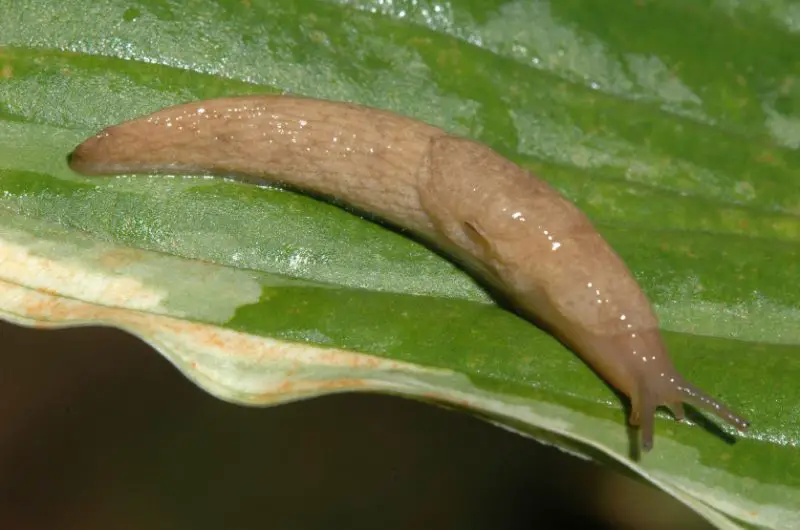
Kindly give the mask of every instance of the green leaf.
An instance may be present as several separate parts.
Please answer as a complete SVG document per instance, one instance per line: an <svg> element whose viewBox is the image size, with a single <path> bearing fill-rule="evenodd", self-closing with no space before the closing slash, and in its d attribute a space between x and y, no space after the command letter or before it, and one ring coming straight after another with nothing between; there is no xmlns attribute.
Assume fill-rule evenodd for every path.
<svg viewBox="0 0 800 530"><path fill-rule="evenodd" d="M800 11L782 0L745 3L689 0L583 2L455 0L440 4L425 1L135 0L5 0L0 30L0 308L5 320L27 325L64 326L99 323L127 329L155 346L192 380L221 399L259 406L340 391L380 391L463 407L518 432L619 468L628 468L678 498L720 528L800 526L800 385L800 85ZM731 440L696 423L679 423L662 413L657 421L655 450L638 461L630 458L624 403L573 354L535 326L497 307L476 282L445 259L399 233L304 195L217 179L137 176L91 180L69 172L64 159L74 146L100 128L178 102L227 95L281 91L372 105L401 113L485 143L551 182L586 212L634 272L658 312L675 365L688 378L752 420L752 430Z"/></svg>

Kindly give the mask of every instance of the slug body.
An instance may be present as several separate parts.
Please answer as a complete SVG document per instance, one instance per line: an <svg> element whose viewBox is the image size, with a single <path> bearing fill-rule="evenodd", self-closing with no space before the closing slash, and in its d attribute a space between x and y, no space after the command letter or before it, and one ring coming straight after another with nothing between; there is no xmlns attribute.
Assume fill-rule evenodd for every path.
<svg viewBox="0 0 800 530"><path fill-rule="evenodd" d="M267 181L336 200L411 231L448 254L504 294L526 316L542 325L577 352L598 374L631 399L630 423L641 427L643 449L651 449L656 407L667 406L679 420L684 417L683 402L704 408L743 431L749 423L683 379L669 360L652 307L627 267L580 210L544 182L484 145L450 135L441 129L393 113L351 104L295 97L262 95L208 100L179 105L108 128L78 146L69 156L70 168L87 176L137 173L208 174L234 176L249 182Z"/></svg>

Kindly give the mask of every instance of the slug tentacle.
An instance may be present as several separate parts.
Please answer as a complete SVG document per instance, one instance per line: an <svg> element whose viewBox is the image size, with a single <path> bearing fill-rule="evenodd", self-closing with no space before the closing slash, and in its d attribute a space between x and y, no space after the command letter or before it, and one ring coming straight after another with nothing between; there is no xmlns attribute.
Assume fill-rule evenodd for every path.
<svg viewBox="0 0 800 530"><path fill-rule="evenodd" d="M671 377L672 383L667 387L662 386L639 388L631 397L631 411L629 422L632 426L639 426L641 431L641 446L644 451L652 450L655 411L660 405L668 408L677 421L683 421L686 417L684 403L712 413L740 431L748 430L749 422L712 397L684 379L677 372L673 372Z"/></svg>
<svg viewBox="0 0 800 530"><path fill-rule="evenodd" d="M676 385L676 389L680 394L681 399L685 402L698 408L710 412L719 418L725 421L737 429L743 431L749 428L750 422L734 412L726 406L689 382L682 379Z"/></svg>
<svg viewBox="0 0 800 530"><path fill-rule="evenodd" d="M658 322L645 294L626 265L593 226L587 216L550 185L488 147L465 138L457 138L436 127L391 112L347 103L286 96L257 95L198 101L174 106L105 129L76 147L68 157L69 167L85 175L110 175L130 173L172 173L226 175L254 183L270 182L334 201L404 229L440 249L506 296L524 316L540 324L572 349L604 379L631 398L630 423L641 427L643 449L652 448L655 411L660 405L670 408L677 419L684 418L683 402L711 412L742 431L750 423L686 381L673 368L661 338Z"/></svg>
<svg viewBox="0 0 800 530"><path fill-rule="evenodd" d="M676 420L681 421L685 419L686 415L684 406L683 402L677 401L672 403L668 403L665 405L670 411Z"/></svg>
<svg viewBox="0 0 800 530"><path fill-rule="evenodd" d="M641 389L631 396L631 412L629 420L630 425L640 428L641 447L644 452L650 451L653 446L654 424L656 410L659 404L658 398L652 391L645 389Z"/></svg>

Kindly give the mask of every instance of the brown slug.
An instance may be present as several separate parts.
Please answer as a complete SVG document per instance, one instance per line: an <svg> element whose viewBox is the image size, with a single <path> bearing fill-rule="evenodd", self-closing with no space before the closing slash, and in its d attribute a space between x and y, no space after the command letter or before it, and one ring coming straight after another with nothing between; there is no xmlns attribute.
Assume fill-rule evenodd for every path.
<svg viewBox="0 0 800 530"><path fill-rule="evenodd" d="M425 123L382 110L347 103L286 96L258 95L207 100L173 106L108 128L79 145L68 157L70 168L87 176L137 173L208 174L231 176L253 182L265 180L341 202L411 231L450 256L508 297L521 313L540 324L578 353L599 375L631 399L630 423L641 428L642 449L652 448L655 409L665 405L679 421L684 418L683 402L706 409L744 432L749 423L684 379L674 368L664 346L654 310L630 271L581 211L552 187L486 146L455 136Z"/></svg>

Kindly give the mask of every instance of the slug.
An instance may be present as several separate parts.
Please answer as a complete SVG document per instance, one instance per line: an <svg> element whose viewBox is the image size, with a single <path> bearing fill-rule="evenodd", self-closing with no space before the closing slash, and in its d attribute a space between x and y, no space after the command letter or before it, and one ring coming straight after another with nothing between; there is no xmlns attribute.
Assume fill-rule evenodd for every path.
<svg viewBox="0 0 800 530"><path fill-rule="evenodd" d="M508 298L517 312L548 331L578 354L595 372L630 399L629 423L640 428L642 450L652 449L655 411L665 405L679 421L684 419L684 402L709 411L744 432L750 423L684 379L670 362L652 306L624 263L601 236L584 213L549 185L488 147L417 120L366 106L301 97L257 95L206 100L177 105L107 128L77 146L67 159L71 169L85 175L111 175L137 173L207 174L237 177L247 182L271 182L360 210L408 231L443 252Z"/></svg>

